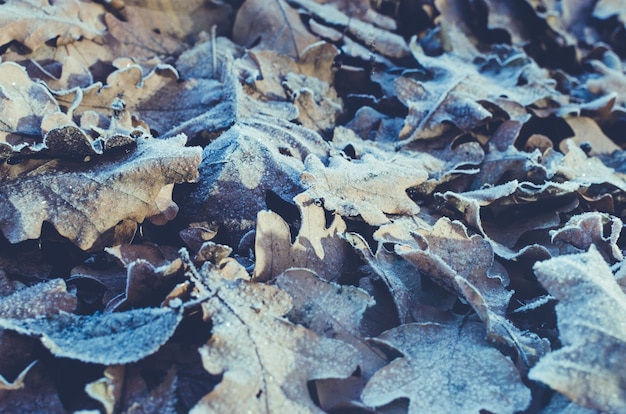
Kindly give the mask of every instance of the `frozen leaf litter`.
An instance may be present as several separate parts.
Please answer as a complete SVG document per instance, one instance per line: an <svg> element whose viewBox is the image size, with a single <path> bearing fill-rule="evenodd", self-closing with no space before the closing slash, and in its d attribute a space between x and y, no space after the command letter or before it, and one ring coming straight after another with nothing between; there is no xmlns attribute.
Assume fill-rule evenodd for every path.
<svg viewBox="0 0 626 414"><path fill-rule="evenodd" d="M0 412L137 412L524 413L621 413L626 405L621 375L625 280L623 226L626 198L624 160L626 28L619 1L557 4L507 0L470 3L459 0L303 0L171 1L7 0L0 7Z"/></svg>

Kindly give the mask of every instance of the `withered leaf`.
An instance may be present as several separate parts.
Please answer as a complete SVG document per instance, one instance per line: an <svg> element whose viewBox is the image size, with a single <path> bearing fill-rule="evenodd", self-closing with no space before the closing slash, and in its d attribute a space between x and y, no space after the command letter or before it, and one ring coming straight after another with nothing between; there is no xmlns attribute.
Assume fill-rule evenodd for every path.
<svg viewBox="0 0 626 414"><path fill-rule="evenodd" d="M63 0L52 2L45 0L19 0L0 3L0 45L4 45L14 40L22 43L32 50L42 45L48 40L56 39L57 45L67 44L82 38L93 39L103 34L105 28L101 20L104 10L102 6L96 3L88 2L80 2L76 0Z"/></svg>
<svg viewBox="0 0 626 414"><path fill-rule="evenodd" d="M28 147L33 151L39 151L42 147L42 138L41 123L44 117L59 111L59 106L45 86L30 79L23 67L12 62L2 62L0 66L0 158L6 158Z"/></svg>
<svg viewBox="0 0 626 414"><path fill-rule="evenodd" d="M297 12L285 0L273 0L269 1L257 0L246 0L239 10L237 14L233 29L233 38L235 42L247 47L251 47L257 41L260 33L260 41L256 48L273 50L294 58L300 57L308 46L320 40L310 33L302 23Z"/></svg>
<svg viewBox="0 0 626 414"><path fill-rule="evenodd" d="M232 101L230 86L213 79L190 79L180 82L176 71L172 66L161 64L145 75L140 65L133 64L120 68L107 76L106 85L97 82L78 92L72 91L57 98L61 104L72 108L72 115L79 118L87 111L93 111L103 117L102 112L119 99L123 101L124 107L130 114L147 123L155 135L167 137L177 134L184 133L191 137L201 129L190 121L203 115L222 101ZM211 130L211 123L204 126Z"/></svg>
<svg viewBox="0 0 626 414"><path fill-rule="evenodd" d="M417 44L412 43L414 57L422 67L424 73L417 72L414 79L399 76L395 81L395 86L398 96L410 110L403 129L400 133L400 145L405 145L417 139L433 138L442 134L451 125L455 125L463 131L468 131L480 125L493 116L489 104L498 106L512 117L517 118L519 112L518 105L526 106L547 98L556 100L560 97L551 84L530 83L514 88L507 86L508 81L514 83L521 77L525 67L530 63L524 55L514 56L498 67L493 69L488 66L481 68L464 62L456 57L447 55L435 57L429 57L422 52ZM513 109L509 109L511 100L514 104Z"/></svg>
<svg viewBox="0 0 626 414"><path fill-rule="evenodd" d="M619 412L626 410L626 393L623 386L625 380L623 370L615 370L615 364L619 364L625 352L626 330L624 323L626 312L626 297L615 280L609 266L592 244L588 252L557 257L537 263L534 268L538 280L559 302L556 307L559 337L564 347L545 355L529 373L529 378L545 383L581 406L605 412Z"/></svg>
<svg viewBox="0 0 626 414"><path fill-rule="evenodd" d="M363 377L369 378L377 370L387 363L387 358L381 353L364 342L361 333L361 320L366 309L374 304L373 300L364 290L351 286L344 286L324 280L308 269L292 268L278 275L276 279L276 285L291 296L293 307L287 315L291 321L312 330L318 334L326 337L343 341L353 346L358 350L360 355L359 366Z"/></svg>
<svg viewBox="0 0 626 414"><path fill-rule="evenodd" d="M183 213L192 221L218 222L232 233L236 243L245 232L254 228L257 212L266 209L266 198L269 191L277 195L283 200L289 202L303 190L299 181L300 175L304 169L303 161L311 153L326 159L328 152L328 146L318 134L278 118L258 116L241 120L218 138L205 147L200 172L199 184L186 201Z"/></svg>
<svg viewBox="0 0 626 414"><path fill-rule="evenodd" d="M422 273L468 302L487 326L487 332L491 339L502 342L516 349L525 366L532 366L537 359L546 352L548 346L546 341L529 332L520 332L506 317L506 312L512 292L506 289L509 279L505 269L494 260L494 254L489 242L478 235L469 235L465 226L460 222L445 217L438 220L431 230L417 230L414 234L417 245L397 245L395 251L419 269Z"/></svg>
<svg viewBox="0 0 626 414"><path fill-rule="evenodd" d="M425 322L406 324L385 332L371 342L388 346L402 353L403 357L396 359L376 373L368 383L362 394L363 401L370 406L381 406L399 398L409 398L409 414L426 412L435 413L449 413L454 412L477 413L483 410L501 413L512 413L526 409L530 401L530 392L521 381L520 374L510 360L486 344L483 324L468 321L462 324L446 322Z"/></svg>
<svg viewBox="0 0 626 414"><path fill-rule="evenodd" d="M350 376L358 362L358 354L353 347L343 342L319 336L312 331L291 323L282 317L291 308L291 301L288 294L275 287L242 280L231 281L223 279L212 265L205 264L201 273L212 296L203 305L204 317L213 321L213 335L207 344L200 348L204 367L211 375L223 374L221 383L195 406L192 412L250 411L259 413L282 412L322 412L311 400L307 387L307 381L326 378L344 378Z"/></svg>
<svg viewBox="0 0 626 414"><path fill-rule="evenodd" d="M21 289L9 295L0 298L0 315L4 318L27 319L27 318L48 317L63 312L71 312L75 309L77 302L76 296L68 292L65 282L61 279L52 279L52 280L34 285L30 287Z"/></svg>
<svg viewBox="0 0 626 414"><path fill-rule="evenodd" d="M155 203L163 188L169 184L193 181L197 178L197 167L200 162L200 148L183 148L187 137L181 136L166 140L138 139L136 147L125 153L96 158L87 162L71 160L29 160L17 165L4 164L0 168L0 192L3 196L0 218L0 227L8 240L14 243L40 236L42 223L46 221L52 224L61 235L68 238L84 250L92 248L98 242L110 243L116 240L98 240L123 220L138 223L151 216L163 212L163 207Z"/></svg>
<svg viewBox="0 0 626 414"><path fill-rule="evenodd" d="M301 228L293 243L291 241L291 234L288 224L277 214L270 211L260 211L257 217L255 248L255 266L253 278L257 281L270 280L284 271L293 267L302 267L312 270L325 280L334 280L340 275L346 261L346 244L340 236L346 229L346 224L337 214L327 229L324 209L316 204L307 194L303 193L293 198L301 212Z"/></svg>
<svg viewBox="0 0 626 414"><path fill-rule="evenodd" d="M306 170L301 176L301 181L307 188L307 192L313 199L317 199L323 202L325 208L345 217L361 216L365 222L371 225L380 225L390 222L386 214L416 214L420 209L409 197L405 190L423 183L428 177L427 171L417 170L401 162L384 162L366 153L360 160L349 161L339 155L332 156L327 167L316 156L309 156L305 162Z"/></svg>
<svg viewBox="0 0 626 414"><path fill-rule="evenodd" d="M569 244L579 249L586 251L593 245L609 261L617 260L621 261L623 257L617 242L623 228L623 224L620 218L604 213L596 212L588 212L571 217L564 226L556 230L550 231L551 243L560 242Z"/></svg>
<svg viewBox="0 0 626 414"><path fill-rule="evenodd" d="M38 337L43 345L55 355L87 362L108 365L135 362L157 351L171 336L182 318L180 312L167 308L143 308L120 313L110 313L90 315L77 315L64 312L45 318L18 319L9 317L0 317L0 327L26 335Z"/></svg>
<svg viewBox="0 0 626 414"><path fill-rule="evenodd" d="M131 365L110 365L104 372L104 377L86 385L85 390L88 395L101 403L104 407L106 414L112 414L118 412L124 412L136 414L155 412L166 414L176 414L176 389L177 377L174 369L170 369L165 376L156 387L150 390L141 374L141 366Z"/></svg>

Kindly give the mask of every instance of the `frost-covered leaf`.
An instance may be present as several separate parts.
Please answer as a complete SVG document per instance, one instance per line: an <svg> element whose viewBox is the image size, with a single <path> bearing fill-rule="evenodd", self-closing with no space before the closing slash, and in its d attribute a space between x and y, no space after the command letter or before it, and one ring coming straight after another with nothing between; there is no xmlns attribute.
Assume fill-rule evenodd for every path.
<svg viewBox="0 0 626 414"><path fill-rule="evenodd" d="M517 105L526 106L547 98L558 99L559 95L550 84L527 84L521 87L511 88L522 75L525 67L530 63L524 55L513 56L498 68L491 68L488 64L481 68L464 62L453 56L446 55L435 57L428 56L416 49L413 55L422 67L421 71L416 73L414 79L407 77L398 77L394 82L398 96L409 109L403 130L400 132L401 146L418 139L432 138L440 135L453 124L463 131L468 131L483 124L494 115L489 110L491 105L499 106L513 118L518 118L519 110ZM507 104L512 101L514 109L509 109Z"/></svg>
<svg viewBox="0 0 626 414"><path fill-rule="evenodd" d="M59 111L59 106L45 86L30 79L23 67L12 62L5 62L0 64L0 158L6 158L28 147L36 151L41 149L42 138L41 123L44 117Z"/></svg>
<svg viewBox="0 0 626 414"><path fill-rule="evenodd" d="M389 220L385 214L416 214L420 209L409 197L406 190L422 183L428 178L427 172L413 168L400 162L395 163L391 160L387 162L381 161L367 153L359 160L350 161L338 155L330 158L329 164L326 168L321 160L314 156L309 156L305 161L306 170L301 177L301 181L307 188L307 192L312 198L320 200L326 209L333 211L342 216L348 217L361 216L365 222L372 225L388 224Z"/></svg>
<svg viewBox="0 0 626 414"><path fill-rule="evenodd" d="M277 214L270 211L260 211L257 217L255 248L256 263L255 261L254 280L263 281L272 279L286 270L293 267L302 267L313 271L326 280L335 280L341 273L346 263L346 244L340 235L346 230L345 222L338 215L334 216L333 221L327 229L324 209L316 204L307 194L303 193L295 197L295 201L301 213L301 227L293 243L291 241L291 234L288 224Z"/></svg>
<svg viewBox="0 0 626 414"><path fill-rule="evenodd" d="M276 285L291 296L293 307L287 315L291 321L312 330L318 334L326 337L343 341L355 347L360 353L359 365L363 376L369 378L373 373L387 362L387 358L381 353L364 342L361 331L361 320L366 309L374 304L373 300L364 290L351 286L344 286L331 282L326 281L307 269L292 268L280 274L276 279Z"/></svg>
<svg viewBox="0 0 626 414"><path fill-rule="evenodd" d="M529 378L545 383L581 406L606 412L620 412L626 410L626 393L623 386L625 380L623 371L614 369L621 362L626 348L626 297L615 280L609 267L592 244L588 252L557 257L536 264L534 269L539 281L559 302L556 307L559 337L563 347L548 354L530 371Z"/></svg>
<svg viewBox="0 0 626 414"><path fill-rule="evenodd" d="M417 245L397 245L395 251L419 269L421 273L429 277L442 286L466 300L486 324L489 337L514 348L525 365L530 366L547 350L547 342L531 333L518 330L505 316L513 292L506 289L509 283L509 279L505 269L494 259L493 251L488 241L477 235L470 236L462 223L445 218L440 218L431 229L417 230L414 234Z"/></svg>
<svg viewBox="0 0 626 414"><path fill-rule="evenodd" d="M617 243L623 227L623 222L617 217L605 213L595 212L588 212L571 217L560 229L550 231L551 243L560 242L569 244L579 249L586 251L593 245L605 256L608 261L617 260L622 260L623 256Z"/></svg>
<svg viewBox="0 0 626 414"><path fill-rule="evenodd" d="M530 392L521 381L520 374L509 359L487 345L484 339L485 332L482 324L470 321L461 324L453 323L426 322L406 324L383 333L371 342L388 346L400 352L403 356L393 361L374 375L362 393L363 402L372 406L381 406L399 398L409 398L409 414L426 412L435 413L449 413L453 412L476 413L484 411L503 413L512 413L524 410L530 402Z"/></svg>
<svg viewBox="0 0 626 414"><path fill-rule="evenodd" d="M320 40L310 33L302 23L297 12L285 0L246 0L239 9L233 28L234 41L246 47L252 47L259 40L256 48L273 50L294 58L300 57L308 46ZM258 39L260 33L262 38Z"/></svg>
<svg viewBox="0 0 626 414"><path fill-rule="evenodd" d="M67 160L29 160L17 165L1 165L0 192L3 196L0 226L7 239L13 243L39 238L43 221L51 223L61 235L70 239L82 249L90 249L97 243L110 243L127 236L110 234L117 224L126 220L126 225L132 232L135 223L141 222L147 217L162 214L164 206L157 200L163 189L170 184L194 181L197 177L197 166L200 162L200 148L184 148L186 137L182 136L166 140L140 139L135 147L126 153L97 157L89 161ZM174 208L171 199L166 204Z"/></svg>
<svg viewBox="0 0 626 414"><path fill-rule="evenodd" d="M350 376L358 364L358 354L353 347L343 342L319 336L312 331L291 323L282 317L291 308L291 301L288 294L275 287L242 280L229 281L223 279L212 265L205 264L201 273L206 292L212 295L203 305L204 318L213 322L213 335L207 344L200 348L204 367L211 374L223 376L220 384L197 404L191 412L197 413L230 410L245 412L249 410L258 413L283 412L322 412L311 400L307 387L307 381L326 378L344 378Z"/></svg>
<svg viewBox="0 0 626 414"><path fill-rule="evenodd" d="M314 132L273 117L259 117L242 119L204 149L202 163L199 168L200 177L198 186L190 195L183 213L193 222L206 221L221 224L233 234L234 244L246 232L254 228L257 213L267 208L266 198L270 192L287 202L291 202L293 198L303 190L299 180L301 174L304 169L304 159L311 153L326 159L329 146Z"/></svg>
<svg viewBox="0 0 626 414"><path fill-rule="evenodd" d="M182 318L180 313L169 308L143 308L120 313L109 313L90 315L77 315L64 312L45 318L18 319L7 317L0 317L0 327L26 335L38 337L43 345L51 351L53 355L93 363L109 365L135 362L155 352L171 337Z"/></svg>
<svg viewBox="0 0 626 414"><path fill-rule="evenodd" d="M0 298L0 315L4 318L9 318L22 319L52 316L61 312L73 312L77 303L76 296L68 292L65 282L61 279L54 279L30 287L21 289L9 295Z"/></svg>
<svg viewBox="0 0 626 414"><path fill-rule="evenodd" d="M61 0L52 2L45 0L17 0L0 3L0 45L4 45L14 40L18 41L32 50L55 38L57 46L73 42L81 38L93 39L103 34L105 28L101 18L104 12L103 7L97 3L87 2L81 2L77 0Z"/></svg>

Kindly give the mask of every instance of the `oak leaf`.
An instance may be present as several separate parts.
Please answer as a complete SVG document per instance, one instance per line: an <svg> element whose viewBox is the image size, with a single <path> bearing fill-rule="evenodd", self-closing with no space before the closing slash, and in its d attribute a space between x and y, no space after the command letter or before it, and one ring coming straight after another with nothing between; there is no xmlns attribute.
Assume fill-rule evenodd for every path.
<svg viewBox="0 0 626 414"><path fill-rule="evenodd" d="M126 226L134 227L133 223L142 222L145 218L162 213L163 207L155 203L163 188L171 184L192 181L197 178L197 166L200 162L200 148L183 148L187 137L181 136L166 140L138 139L136 148L129 149L126 153L105 156L85 162L74 160L29 160L17 165L4 164L1 168L0 191L5 200L0 215L0 227L8 240L13 243L40 237L42 223L46 221L52 224L61 235L68 238L84 250L92 248L100 238L122 221L127 220Z"/></svg>
<svg viewBox="0 0 626 414"><path fill-rule="evenodd" d="M374 375L362 392L363 401L370 406L381 406L399 398L409 398L409 414L426 412L435 413L448 413L453 412L476 413L483 411L510 413L524 410L530 402L530 392L521 381L520 374L509 359L487 345L484 339L485 332L482 324L470 321L461 324L446 322L425 322L406 324L385 332L371 341L376 344L385 345L400 352L403 356L393 361Z"/></svg>
<svg viewBox="0 0 626 414"><path fill-rule="evenodd" d="M56 39L56 45L62 45L73 42L82 38L93 39L104 34L105 28L101 20L104 10L102 6L96 3L88 2L81 2L77 0L62 0L51 2L44 0L21 0L1 3L0 6L0 45L4 45L14 40L18 41L33 50L42 45L49 40Z"/></svg>
<svg viewBox="0 0 626 414"><path fill-rule="evenodd" d="M623 386L625 380L623 371L615 369L615 364L622 360L626 346L626 329L623 324L626 313L626 297L615 280L611 270L593 244L588 252L557 257L535 264L534 270L540 283L559 301L556 307L559 337L563 347L544 356L528 375L531 379L545 383L581 406L605 412L620 412L626 410L626 393Z"/></svg>
<svg viewBox="0 0 626 414"><path fill-rule="evenodd" d="M327 167L316 156L309 156L305 162L306 170L301 176L302 183L308 188L307 193L313 198L321 201L325 208L345 217L354 217L360 215L367 224L374 225L380 225L390 222L386 214L416 214L420 209L409 197L406 190L422 183L428 178L427 171L417 170L399 162L388 161L384 162L366 153L361 159L350 161L339 155L332 156Z"/></svg>
<svg viewBox="0 0 626 414"><path fill-rule="evenodd" d="M223 279L214 266L206 263L200 273L205 293L211 295L202 305L205 319L213 322L212 338L200 350L204 367L209 373L222 376L222 380L215 389L201 399L191 412L199 412L232 410L262 413L279 412L322 412L312 401L307 388L307 381L326 378L344 378L350 376L359 361L357 351L351 346L343 342L318 336L314 332L287 321L283 316L291 307L291 301L288 294L273 286L254 283L241 279L231 281Z"/></svg>
<svg viewBox="0 0 626 414"><path fill-rule="evenodd" d="M285 0L273 0L269 1L257 0L246 0L238 10L233 29L233 40L246 47L252 47L261 33L260 41L254 48L272 50L297 59L302 55L307 47L320 40L307 30L296 11Z"/></svg>
<svg viewBox="0 0 626 414"><path fill-rule="evenodd" d="M547 342L529 332L523 332L516 328L505 316L513 292L506 289L509 279L505 269L498 262L494 261L494 254L489 242L478 235L469 235L465 226L461 223L445 217L437 221L432 229L419 230L413 234L418 246L397 244L395 251L419 269L422 274L426 275L445 288L466 300L486 325L490 339L501 342L516 349L524 365L532 366L537 359L547 351Z"/></svg>
<svg viewBox="0 0 626 414"><path fill-rule="evenodd" d="M304 169L304 159L311 153L326 159L328 152L328 144L316 133L272 116L243 117L244 118L204 148L203 160L199 168L199 184L186 200L183 214L193 222L205 221L218 223L231 233L233 244L237 244L242 235L254 228L258 212L267 208L266 197L271 192L284 201L289 202L298 194L303 191L300 181L300 175Z"/></svg>
<svg viewBox="0 0 626 414"><path fill-rule="evenodd" d="M346 229L346 225L340 216L335 215L331 224L327 228L324 209L316 204L307 194L303 193L293 198L301 212L301 228L293 243L291 241L291 234L288 224L277 214L270 211L262 211L258 213L255 244L255 266L253 278L257 281L264 281L272 279L286 270L293 267L302 267L313 271L326 280L334 280L340 275L346 263L346 244L340 236Z"/></svg>

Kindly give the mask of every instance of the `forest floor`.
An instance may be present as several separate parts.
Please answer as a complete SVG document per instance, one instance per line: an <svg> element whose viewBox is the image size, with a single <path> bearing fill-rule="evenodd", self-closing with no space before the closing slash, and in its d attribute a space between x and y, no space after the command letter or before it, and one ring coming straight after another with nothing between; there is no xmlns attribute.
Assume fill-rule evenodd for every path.
<svg viewBox="0 0 626 414"><path fill-rule="evenodd" d="M626 271L622 230L626 204L626 8L621 0L568 1L516 0L188 0L0 0L0 412L15 413L228 413L626 413Z"/></svg>

